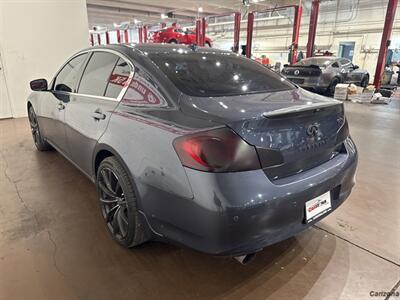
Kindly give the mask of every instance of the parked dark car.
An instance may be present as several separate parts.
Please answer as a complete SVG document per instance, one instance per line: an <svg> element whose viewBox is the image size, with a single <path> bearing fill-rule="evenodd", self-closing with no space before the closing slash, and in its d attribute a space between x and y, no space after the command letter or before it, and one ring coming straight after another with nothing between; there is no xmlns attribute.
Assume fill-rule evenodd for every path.
<svg viewBox="0 0 400 300"><path fill-rule="evenodd" d="M286 64L281 73L294 83L306 89L321 93L325 93L328 95L333 95L335 88L338 83L353 83L360 86L365 87L369 84L369 74L366 70L362 70L356 65L346 58L339 58L327 56L320 57L312 57L304 59L292 66L287 65Z"/></svg>
<svg viewBox="0 0 400 300"><path fill-rule="evenodd" d="M247 255L294 235L320 220L338 207L349 195L353 187L357 161L356 147L350 137L342 103L298 88L280 75L251 60L226 51L175 45L148 44L144 45L115 45L95 47L81 51L68 60L48 85L45 79L31 81L31 87L34 91L28 98L27 106L34 142L39 150L56 149L92 180L96 183L101 211L108 229L115 240L126 247L131 247L149 240L168 241L214 255Z"/></svg>

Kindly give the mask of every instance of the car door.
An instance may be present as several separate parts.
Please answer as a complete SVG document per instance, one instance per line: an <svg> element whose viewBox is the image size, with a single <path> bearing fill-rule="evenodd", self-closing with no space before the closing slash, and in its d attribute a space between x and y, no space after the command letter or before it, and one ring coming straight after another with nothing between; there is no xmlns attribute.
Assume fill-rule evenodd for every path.
<svg viewBox="0 0 400 300"><path fill-rule="evenodd" d="M77 93L72 96L68 105L65 116L66 132L66 137L72 159L82 171L89 175L91 174L93 152L97 142L106 129L111 114L115 108L126 89L125 84L133 75L133 65L126 59L116 52L109 50L103 50L99 49L92 52L90 57L84 70L77 89Z"/></svg>
<svg viewBox="0 0 400 300"><path fill-rule="evenodd" d="M75 56L66 63L57 74L50 85L50 91L44 93L39 104L40 106L40 112L38 119L40 128L43 134L50 143L64 153L68 155L68 148L66 142L65 128L64 124L65 118L65 110L69 103L72 95L75 91L77 82L87 57L87 53L82 53Z"/></svg>

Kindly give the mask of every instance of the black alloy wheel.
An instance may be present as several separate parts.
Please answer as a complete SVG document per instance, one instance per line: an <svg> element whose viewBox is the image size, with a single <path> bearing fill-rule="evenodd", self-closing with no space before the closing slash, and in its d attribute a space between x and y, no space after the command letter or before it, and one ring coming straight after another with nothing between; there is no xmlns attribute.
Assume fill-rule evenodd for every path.
<svg viewBox="0 0 400 300"><path fill-rule="evenodd" d="M333 78L326 92L327 95L330 96L334 96L336 85L340 82L338 78Z"/></svg>
<svg viewBox="0 0 400 300"><path fill-rule="evenodd" d="M361 81L360 86L366 88L368 86L369 82L369 78L370 77L366 76L364 77L363 77Z"/></svg>
<svg viewBox="0 0 400 300"><path fill-rule="evenodd" d="M106 224L108 230L112 236L117 242L126 247L132 247L144 242L143 226L139 223L139 217L137 209L137 204L135 192L127 173L115 157L108 157L102 161L98 169L96 183L100 205L102 215Z"/></svg>
<svg viewBox="0 0 400 300"><path fill-rule="evenodd" d="M40 151L46 151L52 149L52 147L45 141L40 132L39 126L35 112L32 106L30 106L28 112L28 117L30 125L32 135L36 148Z"/></svg>

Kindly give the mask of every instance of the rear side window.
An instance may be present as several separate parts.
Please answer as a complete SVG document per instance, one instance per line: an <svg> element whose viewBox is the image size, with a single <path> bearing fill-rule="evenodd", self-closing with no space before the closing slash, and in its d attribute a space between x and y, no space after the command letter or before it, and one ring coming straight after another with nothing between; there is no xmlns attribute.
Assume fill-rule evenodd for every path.
<svg viewBox="0 0 400 300"><path fill-rule="evenodd" d="M105 94L106 97L115 98L117 98L125 85L129 77L131 69L129 65L126 61L121 58L120 57L116 65L109 78L109 79Z"/></svg>
<svg viewBox="0 0 400 300"><path fill-rule="evenodd" d="M79 76L80 70L85 60L87 54L82 54L70 60L63 68L58 74L55 80L54 86L54 90L59 91L69 92L73 92L74 88Z"/></svg>
<svg viewBox="0 0 400 300"><path fill-rule="evenodd" d="M94 52L89 61L84 71L79 87L78 91L80 94L84 94L98 96L104 96L111 74L119 59L119 57L111 53L105 52Z"/></svg>
<svg viewBox="0 0 400 300"><path fill-rule="evenodd" d="M203 97L237 95L256 93L280 91L294 89L292 84L279 75L260 64L254 61L240 57L235 54L228 53L196 52L179 49L172 53L148 53L149 57L175 85L182 92L190 96Z"/></svg>
<svg viewBox="0 0 400 300"><path fill-rule="evenodd" d="M341 65L345 67L349 65L351 63L350 60L346 59L341 59L340 61Z"/></svg>

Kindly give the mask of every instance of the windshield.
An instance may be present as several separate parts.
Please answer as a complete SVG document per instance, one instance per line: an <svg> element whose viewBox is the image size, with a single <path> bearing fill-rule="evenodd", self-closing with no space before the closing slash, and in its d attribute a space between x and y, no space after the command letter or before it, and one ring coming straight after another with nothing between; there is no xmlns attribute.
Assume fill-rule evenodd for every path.
<svg viewBox="0 0 400 300"><path fill-rule="evenodd" d="M172 53L148 53L149 57L175 85L178 89L189 96L204 97L213 97L278 91L294 89L296 87L281 76L256 62L230 53L194 52L190 50L178 49Z"/></svg>
<svg viewBox="0 0 400 300"><path fill-rule="evenodd" d="M294 65L299 65L306 66L315 65L321 67L326 67L331 63L335 60L334 59L325 57L321 57L317 58L313 57L313 58L304 59Z"/></svg>

